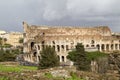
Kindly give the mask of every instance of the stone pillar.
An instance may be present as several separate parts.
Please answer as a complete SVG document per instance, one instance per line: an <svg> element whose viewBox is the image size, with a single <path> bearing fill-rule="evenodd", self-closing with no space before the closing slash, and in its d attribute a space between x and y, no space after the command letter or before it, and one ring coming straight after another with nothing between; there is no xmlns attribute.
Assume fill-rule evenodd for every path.
<svg viewBox="0 0 120 80"><path fill-rule="evenodd" d="M101 43L99 46L99 51L101 52L102 51L101 47Z"/></svg>
<svg viewBox="0 0 120 80"><path fill-rule="evenodd" d="M115 44L113 44L113 50L117 50L115 48Z"/></svg>
<svg viewBox="0 0 120 80"><path fill-rule="evenodd" d="M66 52L66 45L64 45L64 52Z"/></svg>
<svg viewBox="0 0 120 80"><path fill-rule="evenodd" d="M33 58L31 53L30 56L30 62L33 62Z"/></svg>
<svg viewBox="0 0 120 80"><path fill-rule="evenodd" d="M118 50L120 50L120 44L118 44Z"/></svg>
<svg viewBox="0 0 120 80"><path fill-rule="evenodd" d="M66 62L66 56L64 56L64 62Z"/></svg>
<svg viewBox="0 0 120 80"><path fill-rule="evenodd" d="M118 44L114 46L116 46L116 50L120 50L118 49L118 45Z"/></svg>
<svg viewBox="0 0 120 80"><path fill-rule="evenodd" d="M109 45L109 51L111 51L111 44L107 44Z"/></svg>
<svg viewBox="0 0 120 80"><path fill-rule="evenodd" d="M57 45L55 45L55 51L58 52L57 49Z"/></svg>
<svg viewBox="0 0 120 80"><path fill-rule="evenodd" d="M62 57L63 56L59 55L60 59L60 62L62 62Z"/></svg>
<svg viewBox="0 0 120 80"><path fill-rule="evenodd" d="M104 51L106 51L106 44L104 44Z"/></svg>
<svg viewBox="0 0 120 80"><path fill-rule="evenodd" d="M36 58L37 62L38 63L39 63L38 52L36 55L37 60Z"/></svg>

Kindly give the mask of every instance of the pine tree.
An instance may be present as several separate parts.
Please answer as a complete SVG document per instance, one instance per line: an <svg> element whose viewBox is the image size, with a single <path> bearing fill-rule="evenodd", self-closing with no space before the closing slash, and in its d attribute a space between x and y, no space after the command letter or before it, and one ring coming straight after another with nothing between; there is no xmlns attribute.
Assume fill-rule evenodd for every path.
<svg viewBox="0 0 120 80"><path fill-rule="evenodd" d="M85 52L84 47L81 43L78 43L76 46L76 50L68 53L68 54L67 58L74 62L74 64L78 70L84 70L84 71L89 69L90 68L89 65L89 61L87 60L87 56Z"/></svg>
<svg viewBox="0 0 120 80"><path fill-rule="evenodd" d="M53 47L47 46L44 48L43 49L41 52L41 59L40 60L38 69L44 69L54 67L59 66L59 60L55 51Z"/></svg>

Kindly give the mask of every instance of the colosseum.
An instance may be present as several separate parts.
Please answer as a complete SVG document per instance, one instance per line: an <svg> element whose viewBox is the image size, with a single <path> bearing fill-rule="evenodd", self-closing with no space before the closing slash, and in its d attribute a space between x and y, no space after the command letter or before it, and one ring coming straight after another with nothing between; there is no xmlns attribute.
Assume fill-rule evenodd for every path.
<svg viewBox="0 0 120 80"><path fill-rule="evenodd" d="M77 43L81 43L83 44L86 51L97 51L106 52L108 53L112 51L120 50L120 35L114 34L113 35L109 27L105 26L87 27L81 27L63 26L43 26L29 25L25 22L23 22L24 32L24 48L23 50L25 54L24 56L24 60L29 62L38 63L40 58L40 52L42 49L43 45L48 45L54 47L55 51L56 51L59 58L60 62L65 62L69 61L66 57L69 51L75 48L75 46Z"/></svg>

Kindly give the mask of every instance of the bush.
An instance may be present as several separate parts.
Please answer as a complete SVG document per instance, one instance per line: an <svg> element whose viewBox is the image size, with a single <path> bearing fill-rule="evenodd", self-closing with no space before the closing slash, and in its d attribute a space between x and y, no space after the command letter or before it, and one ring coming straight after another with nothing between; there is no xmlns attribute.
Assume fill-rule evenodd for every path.
<svg viewBox="0 0 120 80"><path fill-rule="evenodd" d="M0 62L7 61L15 61L17 55L21 53L19 50L15 49L16 50L7 50L3 51L5 50L0 50Z"/></svg>

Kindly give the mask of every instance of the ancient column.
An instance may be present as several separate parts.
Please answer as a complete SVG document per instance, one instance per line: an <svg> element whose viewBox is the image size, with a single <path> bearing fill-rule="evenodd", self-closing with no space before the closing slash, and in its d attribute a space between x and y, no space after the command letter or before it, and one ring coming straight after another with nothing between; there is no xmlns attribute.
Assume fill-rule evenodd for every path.
<svg viewBox="0 0 120 80"><path fill-rule="evenodd" d="M64 56L64 62L66 62L66 56Z"/></svg>
<svg viewBox="0 0 120 80"><path fill-rule="evenodd" d="M102 51L101 47L101 43L99 46L99 51L101 52Z"/></svg>
<svg viewBox="0 0 120 80"><path fill-rule="evenodd" d="M113 50L117 50L115 48L115 44L113 44Z"/></svg>
<svg viewBox="0 0 120 80"><path fill-rule="evenodd" d="M111 44L107 44L109 45L109 51L111 51Z"/></svg>
<svg viewBox="0 0 120 80"><path fill-rule="evenodd" d="M63 56L59 55L60 59L60 62L62 62L62 57Z"/></svg>

